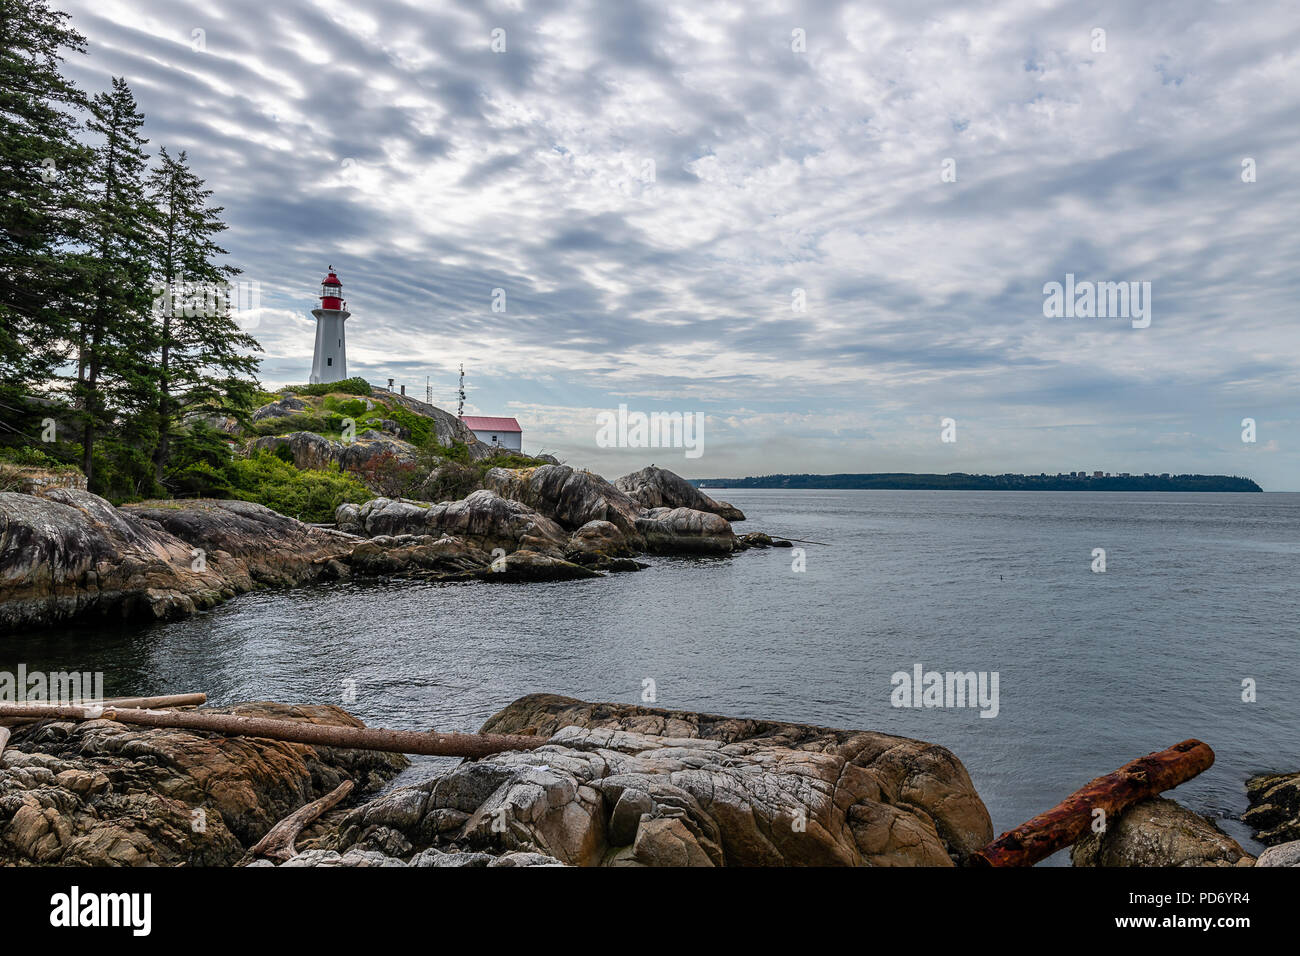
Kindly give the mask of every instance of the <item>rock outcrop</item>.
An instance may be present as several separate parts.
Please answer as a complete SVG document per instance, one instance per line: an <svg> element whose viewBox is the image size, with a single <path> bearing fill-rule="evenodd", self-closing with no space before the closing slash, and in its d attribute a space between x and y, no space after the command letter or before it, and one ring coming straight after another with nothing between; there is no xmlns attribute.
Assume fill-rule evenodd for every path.
<svg viewBox="0 0 1300 956"><path fill-rule="evenodd" d="M248 501L199 499L147 502L116 508L89 492L55 488L41 495L0 492L0 632L53 625L84 616L125 620L161 620L185 616L256 588L293 586L363 574L458 580L480 578L496 582L590 578L602 569L633 570L640 566L610 568L608 560L570 562L569 534L556 523L520 503L480 490L464 500L436 505L382 498L338 509L339 530L320 529Z"/></svg>
<svg viewBox="0 0 1300 956"><path fill-rule="evenodd" d="M442 446L449 446L458 442L467 445L470 449L471 457L476 459L490 457L494 450L476 439L472 431L456 416L440 408L399 393L372 386L371 393L373 398L389 405L399 405L408 410L431 420L432 435Z"/></svg>
<svg viewBox="0 0 1300 956"><path fill-rule="evenodd" d="M313 432L299 431L283 435L265 436L252 440L249 451L264 450L276 453L283 447L296 468L323 470L332 465L354 472L361 471L376 458L387 455L399 464L414 465L417 459L417 451L411 443L368 429L351 442L333 441Z"/></svg>
<svg viewBox="0 0 1300 956"><path fill-rule="evenodd" d="M599 475L562 465L547 465L529 469L493 468L487 472L483 483L499 496L518 501L551 518L574 536L569 548L591 553L594 535L599 535L602 550L610 556L647 551L666 554L729 554L739 548L730 524L718 515L682 507L647 509Z"/></svg>
<svg viewBox="0 0 1300 956"><path fill-rule="evenodd" d="M87 615L123 619L164 619L184 615L215 604L237 592L227 573L197 564L191 546L167 533L157 524L118 509L87 491L53 488L42 495L0 493L0 631L52 624Z"/></svg>
<svg viewBox="0 0 1300 956"><path fill-rule="evenodd" d="M557 464L525 469L490 468L483 487L458 500L437 503L382 497L336 509L337 532L312 526L247 501L194 499L147 502L116 508L91 493L74 489L41 489L35 494L0 492L0 631L53 624L84 616L155 620L186 615L257 587L282 587L363 574L412 574L456 580L477 577L498 582L590 577L601 571L635 571L647 567L631 558L645 552L669 555L726 555L773 541L757 532L738 540L725 517L684 507L646 509L599 476ZM288 448L302 467L361 466L367 457L391 451L413 457L409 444L376 434L347 445L307 432L256 439L255 448ZM501 566L500 557L527 551ZM359 537L373 542L359 550Z"/></svg>
<svg viewBox="0 0 1300 956"><path fill-rule="evenodd" d="M684 479L670 471L652 465L615 480L615 487L626 494L645 509L664 508L686 508L718 515L729 521L742 521L746 518L742 511L726 502L716 501Z"/></svg>
<svg viewBox="0 0 1300 956"><path fill-rule="evenodd" d="M1255 830L1255 838L1269 846L1300 840L1300 772L1258 775L1248 780L1246 786L1249 808L1242 816L1242 821Z"/></svg>
<svg viewBox="0 0 1300 956"><path fill-rule="evenodd" d="M1255 865L1259 867L1300 867L1300 840L1270 846L1257 859Z"/></svg>
<svg viewBox="0 0 1300 956"><path fill-rule="evenodd" d="M274 824L299 807L330 792L344 780L354 780L359 791L373 791L408 763L400 756L171 729L142 729L104 720L75 723L57 721L17 727L0 758L0 865L136 866L141 865L234 865ZM364 724L336 707L259 703L208 711L353 727ZM310 835L298 842L305 849L311 847Z"/></svg>
<svg viewBox="0 0 1300 956"><path fill-rule="evenodd" d="M1168 798L1158 797L1141 801L1110 821L1104 833L1087 832L1071 849L1071 859L1074 866L1127 867L1206 867L1249 866L1254 864L1254 858L1212 822Z"/></svg>
<svg viewBox="0 0 1300 956"><path fill-rule="evenodd" d="M503 497L519 501L552 518L567 530L573 531L592 521L607 521L626 535L635 534L637 521L643 509L632 499L602 477L593 473L574 469L566 465L545 465L536 468L512 470L499 468L488 470L483 485Z"/></svg>
<svg viewBox="0 0 1300 956"><path fill-rule="evenodd" d="M348 556L355 542L345 537L309 525L256 503L235 500L196 499L182 502L155 501L124 505L118 512L159 528L183 542L190 550L201 549L204 563L219 572L236 591L243 592L258 587L290 587L336 576L328 562Z"/></svg>
<svg viewBox="0 0 1300 956"><path fill-rule="evenodd" d="M430 534L449 534L466 540L487 551L500 548L507 552L527 548L560 557L569 537L556 522L518 501L502 497L484 488L459 501L435 504L398 499L375 498L354 510L346 505L335 515L340 527L356 528L365 535Z"/></svg>
<svg viewBox="0 0 1300 956"><path fill-rule="evenodd" d="M594 704L552 695L529 695L488 720L483 732L541 734L551 741L536 751L500 754L458 766L445 775L414 787L396 789L348 814L340 824L337 852L393 850L414 862L430 855L533 853L571 865L643 866L838 865L955 865L992 838L991 821L962 764L945 748L891 735L610 704Z"/></svg>
<svg viewBox="0 0 1300 956"><path fill-rule="evenodd" d="M309 409L308 404L295 396L290 394L282 397L255 410L251 416L252 422L259 422L271 419L289 417Z"/></svg>
<svg viewBox="0 0 1300 956"><path fill-rule="evenodd" d="M737 549L737 542L729 523L718 515L685 508L657 508L648 512L646 516L637 519L636 529L643 539L646 551L669 554L727 554Z"/></svg>

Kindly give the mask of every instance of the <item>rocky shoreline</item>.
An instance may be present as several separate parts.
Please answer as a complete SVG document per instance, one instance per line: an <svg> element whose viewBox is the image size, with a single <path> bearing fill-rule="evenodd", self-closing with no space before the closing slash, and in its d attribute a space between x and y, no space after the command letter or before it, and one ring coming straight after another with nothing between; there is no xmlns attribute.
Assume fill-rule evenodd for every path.
<svg viewBox="0 0 1300 956"><path fill-rule="evenodd" d="M0 865L128 865L271 866L249 852L277 821L349 780L355 786L350 798L315 821L296 841L298 853L283 866L779 866L783 865L962 866L994 836L990 817L959 758L941 746L886 734L534 695L522 697L489 719L482 731L547 737L542 747L462 761L432 780L385 790L408 761L390 754L160 728L142 729L107 720L47 721L16 727L0 759ZM1165 797L1141 802L1112 822L1105 835L1086 835L1071 853L1074 866L1300 866L1300 842L1280 842L1300 827L1300 773L1253 780L1252 802L1272 828L1258 835L1273 846L1256 860L1210 822ZM345 726L363 726L338 707L260 702L204 711Z"/></svg>
<svg viewBox="0 0 1300 956"><path fill-rule="evenodd" d="M250 851L276 822L349 781L351 795L302 834L287 866L750 865L963 866L994 837L990 817L959 758L941 746L888 734L581 701L543 694L521 698L488 720L483 732L545 737L545 746L462 762L432 781L383 791L409 762L396 755L170 729L143 729L108 720L16 724L0 758L0 865L274 865ZM0 496L0 634L84 620L163 620L187 616L249 591L365 577L498 582L574 580L645 569L644 555L724 557L747 549L791 545L760 532L737 535L731 525L745 515L654 465L614 481L554 462L534 467L488 469L465 498L437 502L384 497L338 507L333 527L308 524L247 501L206 499L155 501L116 507L72 483L36 481ZM1162 796L1133 804L1100 834L1088 833L1071 848L1074 866L1300 866L1300 774L1269 774L1250 780L1245 821L1270 848L1257 860L1208 819ZM362 723L337 707L256 702L207 711L352 727Z"/></svg>
<svg viewBox="0 0 1300 956"><path fill-rule="evenodd" d="M642 554L717 556L781 543L760 532L737 536L730 523L745 516L728 503L714 501L671 472L651 467L620 479L617 486L592 473L556 464L524 469L491 468L479 489L461 500L436 503L382 497L337 509L335 529L309 525L248 501L204 499L157 501L114 507L105 500L78 488L48 487L0 494L0 632L50 626L80 619L163 620L186 616L253 589L289 587L362 575L409 576L435 580L533 581L578 579L646 568L634 558Z"/></svg>

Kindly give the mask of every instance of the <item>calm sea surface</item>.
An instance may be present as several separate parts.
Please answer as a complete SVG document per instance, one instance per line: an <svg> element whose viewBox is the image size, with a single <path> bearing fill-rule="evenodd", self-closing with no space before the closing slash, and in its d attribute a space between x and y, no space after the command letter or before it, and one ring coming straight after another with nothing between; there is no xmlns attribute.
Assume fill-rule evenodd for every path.
<svg viewBox="0 0 1300 956"><path fill-rule="evenodd" d="M1176 796L1258 851L1237 818L1246 806L1243 783L1254 772L1300 769L1300 654L1296 581L1300 554L1300 494L1208 494L884 491L744 491L713 492L745 509L750 519L737 527L806 539L806 571L794 572L791 550L750 551L724 559L654 559L650 570L589 581L531 585L363 583L247 595L187 621L145 628L73 629L0 644L0 669L103 670L109 695L206 691L214 704L257 699L343 705L373 726L470 731L519 695L542 690L592 700L640 703L644 679L653 679L660 707L880 730L943 744L965 763L1000 832L1048 808L1083 783L1132 759L1194 736L1218 753L1214 768L1176 791ZM919 664L926 670L999 672L1000 713L982 719L977 709L907 709L891 707L891 675ZM439 771L449 762L428 757L402 776L403 784ZM1094 548L1106 549L1106 573L1092 572ZM1256 681L1258 701L1242 702L1242 681ZM356 702L342 704L348 686L356 688Z"/></svg>

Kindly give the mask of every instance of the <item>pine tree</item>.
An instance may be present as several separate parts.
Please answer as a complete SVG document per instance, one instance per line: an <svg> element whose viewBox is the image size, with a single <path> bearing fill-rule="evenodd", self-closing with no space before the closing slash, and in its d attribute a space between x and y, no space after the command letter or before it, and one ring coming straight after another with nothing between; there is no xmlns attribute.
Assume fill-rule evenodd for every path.
<svg viewBox="0 0 1300 956"><path fill-rule="evenodd" d="M256 382L252 379L259 363L250 353L261 350L256 340L239 329L230 299L231 281L241 270L215 261L227 253L214 239L227 228L221 217L224 208L207 205L212 193L189 167L185 150L173 158L164 147L147 184L158 214L154 264L164 295L154 316L160 343L155 363L158 437L152 456L156 479L163 480L180 412L223 412L248 405Z"/></svg>
<svg viewBox="0 0 1300 956"><path fill-rule="evenodd" d="M79 116L86 106L85 96L59 73L64 52L84 53L84 38L66 25L67 14L50 10L44 0L0 0L0 444L36 443L35 411L28 398L48 396L56 380L56 371L69 358L68 292L76 286L72 247L82 236L83 185L93 153L78 141Z"/></svg>
<svg viewBox="0 0 1300 956"><path fill-rule="evenodd" d="M148 363L158 341L151 319L151 257L157 215L145 192L146 140L139 134L144 119L124 78L113 78L111 92L95 95L87 128L103 137L88 174L90 204L82 263L81 297L77 311L77 370L73 389L81 421L82 469L94 483L96 440L120 419L131 419L130 447L152 446L152 438L140 432L138 416L151 414L156 405L156 380ZM98 486L106 488L106 478Z"/></svg>

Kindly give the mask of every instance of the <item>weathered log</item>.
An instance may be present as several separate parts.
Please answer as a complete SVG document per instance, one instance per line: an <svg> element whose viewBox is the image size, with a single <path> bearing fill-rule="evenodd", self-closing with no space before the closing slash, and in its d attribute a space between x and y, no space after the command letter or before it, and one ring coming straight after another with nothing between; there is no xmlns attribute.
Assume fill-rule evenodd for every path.
<svg viewBox="0 0 1300 956"><path fill-rule="evenodd" d="M117 708L144 709L167 708L185 706L200 706L207 702L207 694L200 692L160 696L112 698L101 702L105 706L111 706ZM88 703L93 704L95 701L73 703Z"/></svg>
<svg viewBox="0 0 1300 956"><path fill-rule="evenodd" d="M142 709L167 708L185 706L198 706L207 702L206 694L202 692L148 697L113 698L102 701L92 701L82 700L65 702L65 706L83 707L97 705L119 708ZM35 717L26 718L0 718L0 726L14 726L32 723L45 718Z"/></svg>
<svg viewBox="0 0 1300 956"><path fill-rule="evenodd" d="M80 720L107 719L129 724L157 727L187 729L324 746L413 754L475 758L505 751L535 749L548 742L546 738L534 736L421 732L315 724L285 720L183 711L162 711L90 706L83 707L36 704L0 704L0 717L35 717Z"/></svg>
<svg viewBox="0 0 1300 956"><path fill-rule="evenodd" d="M342 783L330 793L301 807L275 825L249 852L249 857L263 856L283 863L297 855L295 840L304 828L344 799L353 789L353 782L349 780Z"/></svg>
<svg viewBox="0 0 1300 956"><path fill-rule="evenodd" d="M1029 866L1074 843L1093 824L1098 808L1105 814L1100 819L1107 824L1131 805L1179 785L1209 768L1214 763L1214 753L1208 745L1196 739L1190 739L1166 749L1132 761L1114 772L1095 779L1050 810L1005 833L972 856L971 865L999 867Z"/></svg>
<svg viewBox="0 0 1300 956"><path fill-rule="evenodd" d="M10 736L10 730L6 727L0 726L0 757L2 757L6 745Z"/></svg>

